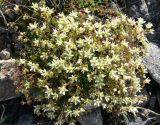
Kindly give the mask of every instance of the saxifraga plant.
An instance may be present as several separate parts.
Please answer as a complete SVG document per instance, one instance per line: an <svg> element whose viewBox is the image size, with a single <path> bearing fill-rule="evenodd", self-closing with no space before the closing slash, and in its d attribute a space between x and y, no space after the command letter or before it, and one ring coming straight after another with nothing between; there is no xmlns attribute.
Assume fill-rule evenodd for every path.
<svg viewBox="0 0 160 125"><path fill-rule="evenodd" d="M82 113L86 112L88 106L93 106L97 107L101 106L108 111L117 114L130 112L135 113L137 110L135 104L139 103L143 99L136 94L141 90L145 83L149 82L148 78L145 77L146 70L141 62L141 59L146 52L145 49L148 44L146 34L152 32L152 24L150 23L145 24L145 22L141 17L137 20L130 18L123 14L119 13L116 17L112 18L109 17L102 23L101 19L92 14L87 8L80 12L72 11L68 16L60 12L57 16L53 16L54 10L47 7L43 4L33 3L30 9L34 13L28 13L23 15L23 19L26 21L27 27L24 32L20 32L19 41L25 45L24 54L17 62L22 72L17 90L24 93L28 103L35 101L39 103L35 107L34 112L38 115L43 115L55 120L58 125L60 125L65 122L69 122L70 124L74 124L76 118ZM16 5L15 10L16 12L20 11Z"/></svg>

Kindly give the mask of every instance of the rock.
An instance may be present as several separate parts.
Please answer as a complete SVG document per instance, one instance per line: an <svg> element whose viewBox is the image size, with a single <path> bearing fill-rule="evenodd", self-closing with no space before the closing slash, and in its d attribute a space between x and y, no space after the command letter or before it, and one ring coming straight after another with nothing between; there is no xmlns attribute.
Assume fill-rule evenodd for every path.
<svg viewBox="0 0 160 125"><path fill-rule="evenodd" d="M4 43L5 38L3 34L0 33L0 51L2 51L5 47L5 41Z"/></svg>
<svg viewBox="0 0 160 125"><path fill-rule="evenodd" d="M101 109L99 108L95 108L91 109L88 113L83 113L82 115L78 117L78 122L82 125L103 125L103 120L101 112Z"/></svg>
<svg viewBox="0 0 160 125"><path fill-rule="evenodd" d="M148 121L143 121L141 117L136 117L135 120L127 124L130 125L148 125L147 122Z"/></svg>
<svg viewBox="0 0 160 125"><path fill-rule="evenodd" d="M9 98L14 97L16 95L15 92L15 86L13 85L13 81L11 80L9 76L5 76L1 75L0 78L0 101L5 100Z"/></svg>
<svg viewBox="0 0 160 125"><path fill-rule="evenodd" d="M159 24L160 16L160 1L158 0L147 0L146 2L147 4L150 17L150 21L155 24L157 24L155 25Z"/></svg>
<svg viewBox="0 0 160 125"><path fill-rule="evenodd" d="M15 98L20 96L20 94L16 94L15 92L15 88L17 88L13 85L16 83L16 80L14 80L18 72L18 70L15 65L15 60L11 59L9 60L0 60L0 102L3 101L10 99Z"/></svg>
<svg viewBox="0 0 160 125"><path fill-rule="evenodd" d="M0 45L2 45L3 43L3 42L0 38ZM0 51L3 49L3 48L4 47L0 46Z"/></svg>
<svg viewBox="0 0 160 125"><path fill-rule="evenodd" d="M155 108L157 99L156 96L152 96L151 95L149 104L151 109L154 109Z"/></svg>
<svg viewBox="0 0 160 125"><path fill-rule="evenodd" d="M22 2L22 0L15 0L16 5L17 4L21 4Z"/></svg>
<svg viewBox="0 0 160 125"><path fill-rule="evenodd" d="M160 49L157 45L153 43L149 43L150 45L150 46L147 51L148 51L149 55L144 57L143 60L144 65L145 65L148 70L148 71L154 80L160 85Z"/></svg>
<svg viewBox="0 0 160 125"><path fill-rule="evenodd" d="M126 10L128 14L129 15L135 18L141 17L145 19L146 20L150 21L155 24L159 23L160 15L160 1L158 0L125 0L126 6Z"/></svg>
<svg viewBox="0 0 160 125"><path fill-rule="evenodd" d="M30 114L25 114L21 116L20 117L18 121L15 125L34 125L32 124L33 122L33 116Z"/></svg>
<svg viewBox="0 0 160 125"><path fill-rule="evenodd" d="M142 17L145 19L149 19L149 15L150 16L147 4L145 0L135 0L137 1L133 0L125 0L126 6L126 10L128 14L129 15L135 18Z"/></svg>
<svg viewBox="0 0 160 125"><path fill-rule="evenodd" d="M6 9L4 13L6 16L8 20L15 20L16 16L15 12L14 11L10 9Z"/></svg>
<svg viewBox="0 0 160 125"><path fill-rule="evenodd" d="M11 55L8 49L5 49L0 52L0 57L2 60L6 60L10 58L11 56Z"/></svg>

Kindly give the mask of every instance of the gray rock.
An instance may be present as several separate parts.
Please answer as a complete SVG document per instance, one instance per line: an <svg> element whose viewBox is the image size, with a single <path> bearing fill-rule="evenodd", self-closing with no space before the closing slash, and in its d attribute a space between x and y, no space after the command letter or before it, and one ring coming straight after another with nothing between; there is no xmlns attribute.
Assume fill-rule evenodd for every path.
<svg viewBox="0 0 160 125"><path fill-rule="evenodd" d="M2 31L0 27L0 51L1 51L5 48L5 44L4 40L5 38L3 34L1 34Z"/></svg>
<svg viewBox="0 0 160 125"><path fill-rule="evenodd" d="M25 114L21 116L20 117L18 121L15 125L33 125L33 116L30 114Z"/></svg>
<svg viewBox="0 0 160 125"><path fill-rule="evenodd" d="M15 12L10 9L6 9L4 13L6 16L13 20L17 17L16 16Z"/></svg>
<svg viewBox="0 0 160 125"><path fill-rule="evenodd" d="M16 125L34 125L32 124L33 122L33 116L30 114L25 114L21 116L20 117Z"/></svg>
<svg viewBox="0 0 160 125"><path fill-rule="evenodd" d="M155 24L159 24L160 16L160 4L159 0L147 0L146 2L147 4L150 17L150 21Z"/></svg>
<svg viewBox="0 0 160 125"><path fill-rule="evenodd" d="M135 18L142 17L145 19L148 19L150 14L149 13L149 9L145 0L125 0L127 12L129 15Z"/></svg>
<svg viewBox="0 0 160 125"><path fill-rule="evenodd" d="M15 60L11 59L12 60L0 60L0 102L3 101L10 99L15 98L19 96L20 96L20 94L16 94L15 92L15 88L16 88L14 84L16 83L16 82L15 78L18 72L18 70L15 65Z"/></svg>
<svg viewBox="0 0 160 125"><path fill-rule="evenodd" d="M103 121L101 113L101 109L99 108L96 108L92 109L88 112L87 113L83 113L82 115L78 117L78 120L81 125L103 125Z"/></svg>
<svg viewBox="0 0 160 125"><path fill-rule="evenodd" d="M147 121L143 121L140 117L136 117L135 121L129 123L128 125L147 125Z"/></svg>
<svg viewBox="0 0 160 125"><path fill-rule="evenodd" d="M9 50L7 49L5 49L1 51L0 53L0 57L3 61L4 60L10 59L11 55Z"/></svg>
<svg viewBox="0 0 160 125"><path fill-rule="evenodd" d="M5 76L1 75L0 78L0 101L6 100L15 96L16 96L15 91L15 86L13 84L13 80L11 80L9 76Z"/></svg>
<svg viewBox="0 0 160 125"><path fill-rule="evenodd" d="M157 97L155 96L151 96L150 99L149 104L152 110L153 109L154 109L156 105Z"/></svg>
<svg viewBox="0 0 160 125"><path fill-rule="evenodd" d="M155 24L159 23L160 15L160 1L158 0L125 0L126 6L126 11L128 14L129 15L135 18L141 17L145 19L146 20L150 21Z"/></svg>
<svg viewBox="0 0 160 125"><path fill-rule="evenodd" d="M150 43L150 47L148 49L149 55L145 57L144 56L143 62L146 67L148 70L153 79L160 85L160 49L156 44L152 43Z"/></svg>
<svg viewBox="0 0 160 125"><path fill-rule="evenodd" d="M22 2L22 0L15 0L16 4L21 4Z"/></svg>

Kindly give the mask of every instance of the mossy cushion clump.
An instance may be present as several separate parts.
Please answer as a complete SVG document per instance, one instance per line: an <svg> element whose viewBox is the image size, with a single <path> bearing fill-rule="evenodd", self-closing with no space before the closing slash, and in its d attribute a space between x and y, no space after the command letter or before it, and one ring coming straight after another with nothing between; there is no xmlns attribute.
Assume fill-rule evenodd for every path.
<svg viewBox="0 0 160 125"><path fill-rule="evenodd" d="M94 15L87 9L80 12L73 11L68 16L61 13L57 16L53 16L54 10L49 8L44 5L40 5L35 2L30 9L34 10L32 15L28 15L23 17L26 22L32 17L32 22L28 22L26 31L20 33L19 40L24 43L25 47L23 56L17 61L22 71L22 76L20 79L18 90L25 94L25 96L28 102L37 101L38 103L35 107L35 113L39 115L44 115L57 121L57 124L61 124L65 122L74 123L75 118L79 116L82 113L87 111L86 107L91 106L101 106L109 112L117 113L136 112L136 107L133 106L142 100L141 98L135 94L140 91L142 86L149 81L145 76L146 71L140 60L146 52L145 49L148 44L147 42L146 34L152 31L152 25L149 23L145 25L145 21L140 17L137 21L122 14L118 14L116 17L112 18L109 17L102 22L102 20Z"/></svg>

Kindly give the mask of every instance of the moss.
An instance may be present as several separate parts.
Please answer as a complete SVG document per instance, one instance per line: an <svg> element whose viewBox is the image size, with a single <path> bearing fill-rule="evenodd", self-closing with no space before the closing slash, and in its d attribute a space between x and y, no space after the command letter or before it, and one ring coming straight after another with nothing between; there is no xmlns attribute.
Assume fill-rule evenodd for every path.
<svg viewBox="0 0 160 125"><path fill-rule="evenodd" d="M137 21L123 14L119 13L114 17L109 17L103 20L93 14L89 9L85 9L82 11L73 11L68 14L60 13L56 16L54 16L54 10L41 3L33 3L30 9L33 12L25 14L16 9L17 13L22 14L25 22L26 20L27 29L20 32L19 39L20 42L24 43L25 47L25 54L19 59L17 61L22 70L21 82L19 84L18 90L24 93L28 102L33 101L37 101L42 102L38 105L35 105L35 113L39 115L41 114L57 121L57 125L67 121L71 123L82 113L87 111L86 107L89 105L100 106L109 111L118 114L129 112L135 113L137 111L134 105L142 99L135 94L140 91L143 85L143 80L147 81L145 75L145 71L143 64L141 63L141 59L146 52L145 49L147 47L148 43L146 36L147 33L152 32L152 26L149 22L144 29L145 22L141 17ZM30 93L36 88L38 90L38 94L34 94Z"/></svg>

